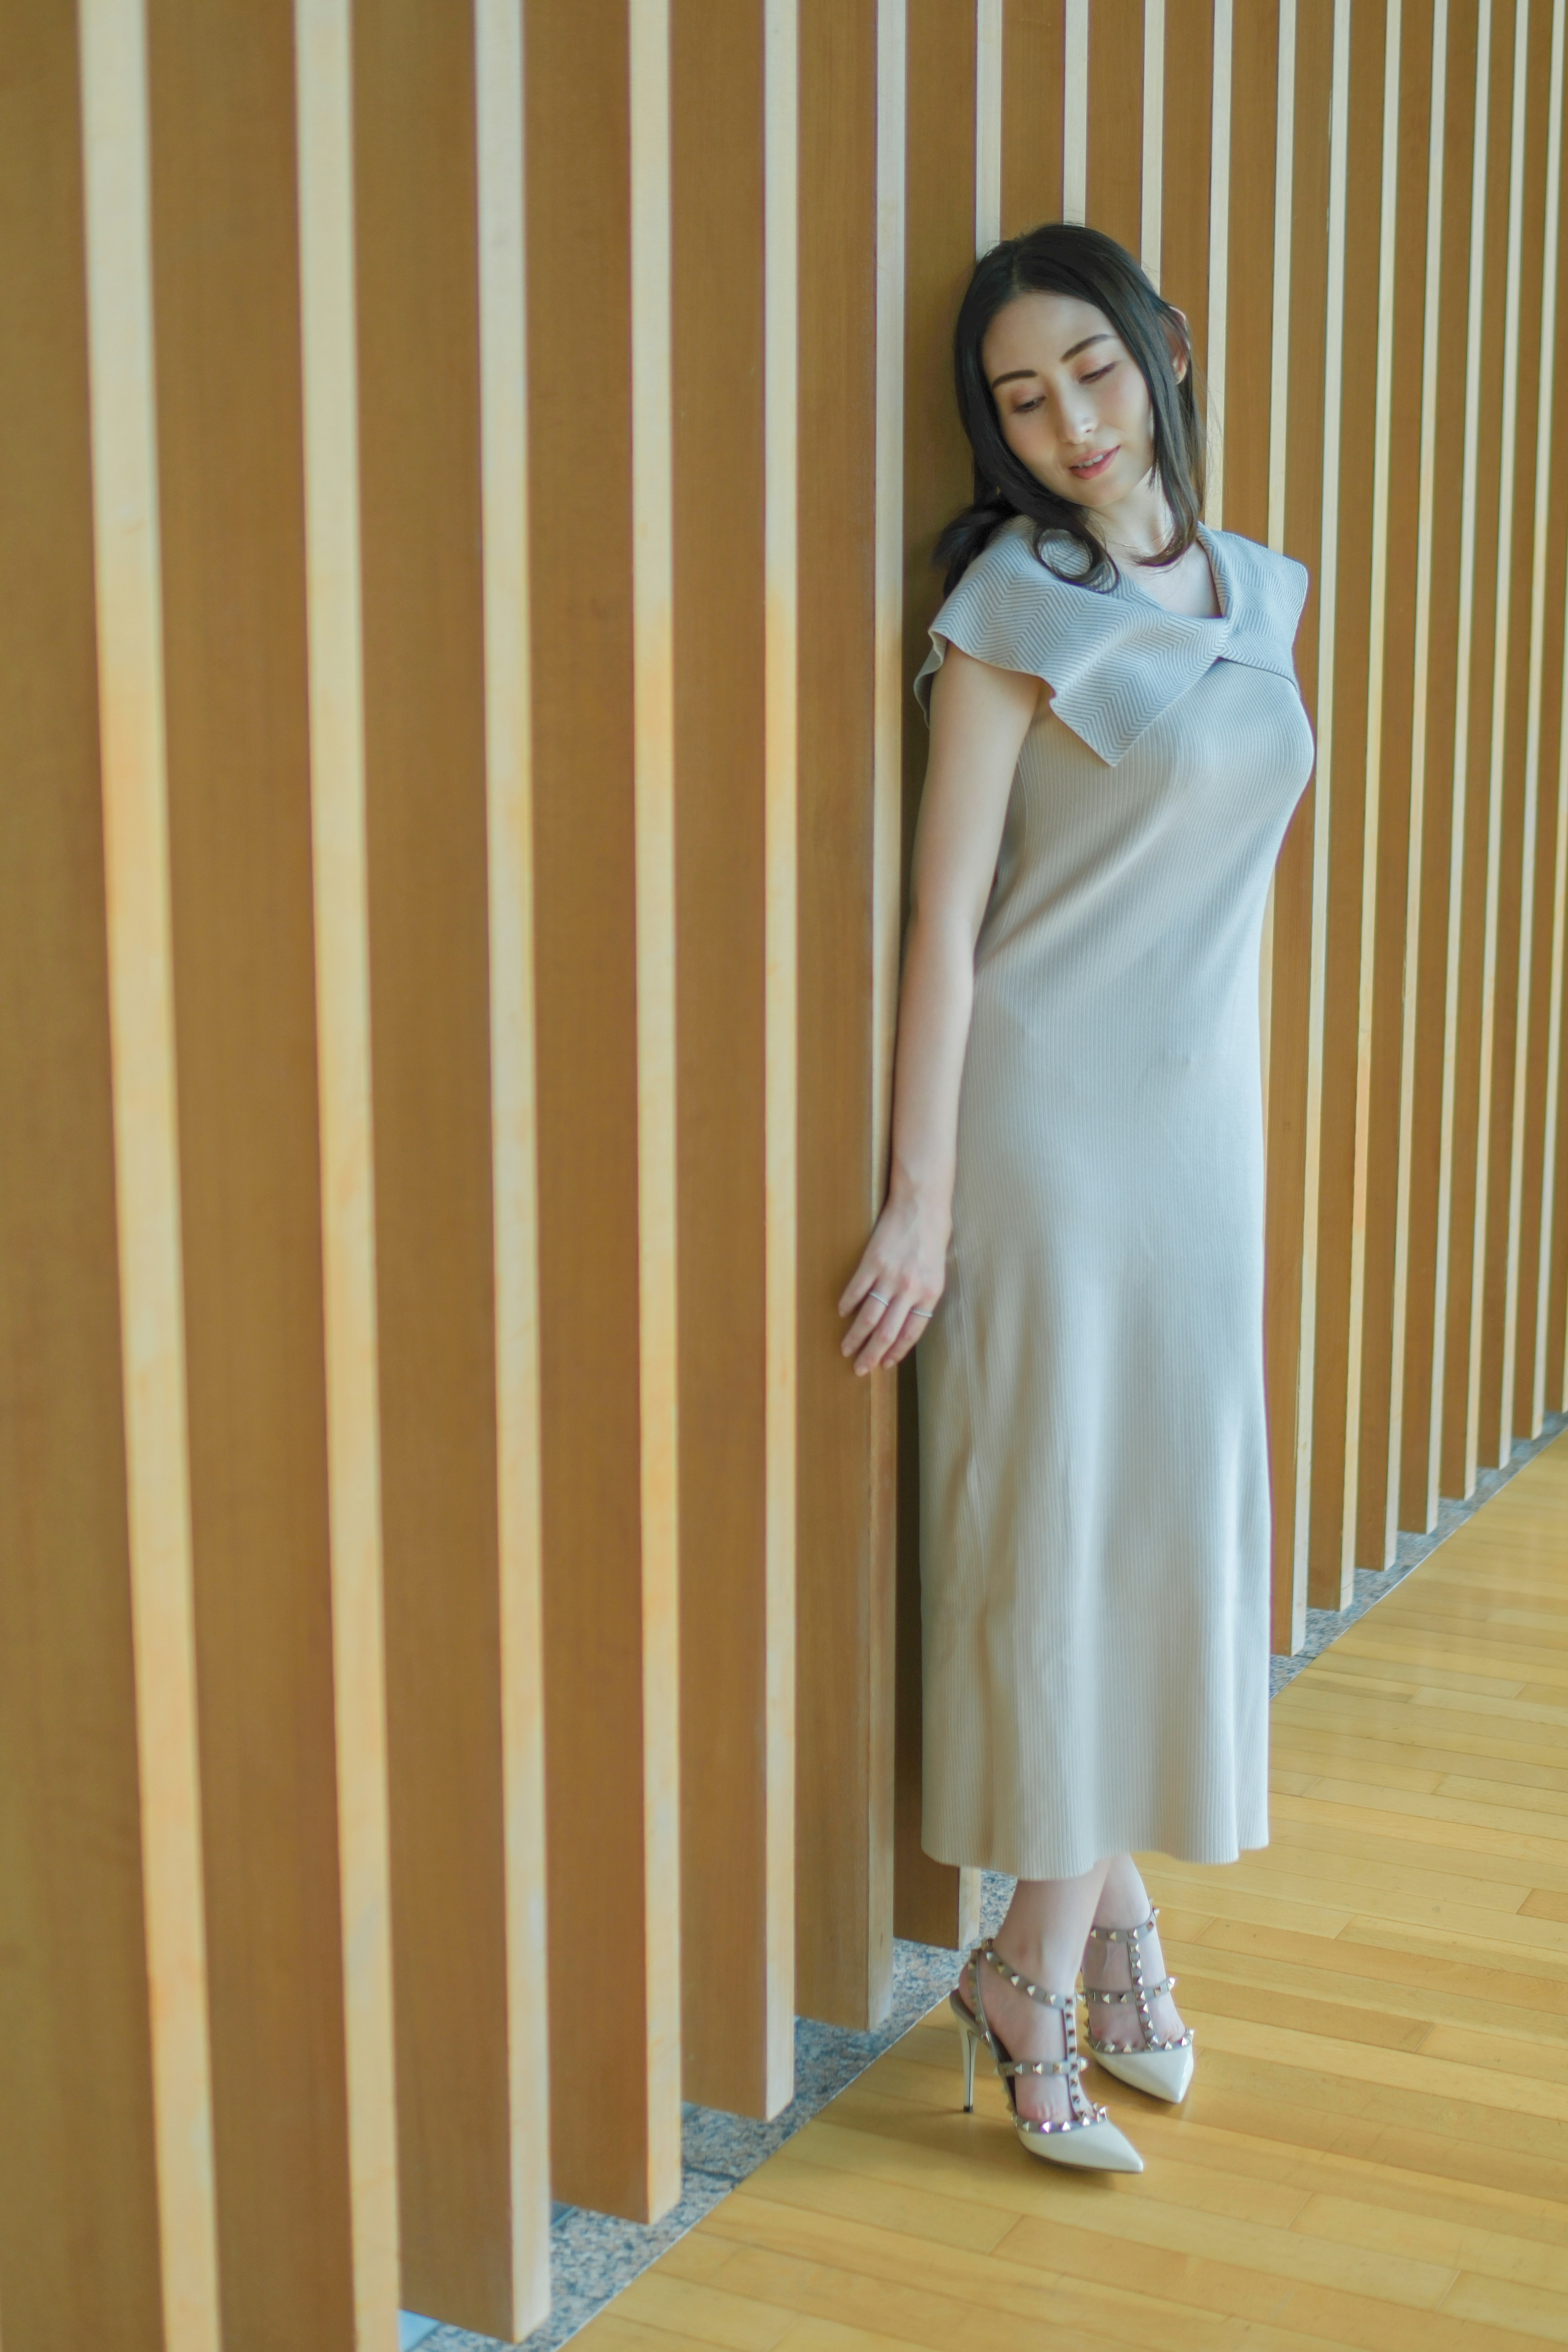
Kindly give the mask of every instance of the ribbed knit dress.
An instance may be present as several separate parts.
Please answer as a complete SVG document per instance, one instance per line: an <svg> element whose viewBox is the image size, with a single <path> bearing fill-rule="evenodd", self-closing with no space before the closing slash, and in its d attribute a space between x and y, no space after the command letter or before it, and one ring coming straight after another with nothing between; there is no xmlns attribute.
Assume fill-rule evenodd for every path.
<svg viewBox="0 0 1568 2352"><path fill-rule="evenodd" d="M924 1682L923 1845L936 1859L1035 1878L1076 1875L1110 1853L1148 1849L1215 1864L1267 1843L1269 1511L1263 1371L1263 1181L1258 961L1269 876L1314 754L1290 651L1308 582L1301 565L1236 534L1203 530L1223 611L1213 619L1173 615L1126 578L1103 593L1051 576L1022 521L1008 524L973 563L937 614L917 689L923 706L947 646L1049 682L1020 755L976 958L974 1001L961 1091L952 1239L944 1293L918 1352ZM1046 551L1065 570L1077 552L1063 540Z"/></svg>

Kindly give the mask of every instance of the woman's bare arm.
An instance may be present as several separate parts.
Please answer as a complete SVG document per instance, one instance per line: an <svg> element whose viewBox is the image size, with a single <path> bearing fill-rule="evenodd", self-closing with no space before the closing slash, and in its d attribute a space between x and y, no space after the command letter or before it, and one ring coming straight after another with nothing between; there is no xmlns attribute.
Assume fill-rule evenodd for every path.
<svg viewBox="0 0 1568 2352"><path fill-rule="evenodd" d="M1044 688L1033 676L994 667L952 647L932 683L931 750L915 839L895 1057L891 1163L886 1203L839 1306L850 1321L842 1347L860 1373L901 1360L927 1327L918 1310L933 1308L942 1291L951 1224L960 1087L972 1012L974 950L992 885L1017 757Z"/></svg>

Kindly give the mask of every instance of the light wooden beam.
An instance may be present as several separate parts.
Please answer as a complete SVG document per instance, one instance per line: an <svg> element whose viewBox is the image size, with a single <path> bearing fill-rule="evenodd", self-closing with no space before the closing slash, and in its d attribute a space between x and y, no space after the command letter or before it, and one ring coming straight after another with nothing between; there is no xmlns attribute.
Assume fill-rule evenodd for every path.
<svg viewBox="0 0 1568 2352"><path fill-rule="evenodd" d="M1548 123L1543 210L1542 299L1534 478L1526 761L1534 779L1537 812L1534 875L1525 879L1533 895L1531 964L1521 979L1529 1007L1524 1107L1514 1424L1518 1433L1538 1434L1544 1416L1552 1228L1556 1179L1554 1116L1559 1090L1561 1040L1552 1003L1559 992L1566 813L1560 804L1562 676L1549 656L1561 638L1562 573L1568 552L1568 524L1561 514L1561 454L1568 438L1568 373L1560 347L1565 323L1561 282L1563 100L1567 8L1552 0L1546 104Z"/></svg>
<svg viewBox="0 0 1568 2352"><path fill-rule="evenodd" d="M1433 165L1428 217L1428 299L1425 317L1421 516L1418 557L1413 755L1423 778L1424 808L1409 1177L1409 1226L1400 1486L1400 1524L1424 1531L1436 1525L1446 1383L1459 914L1468 780L1460 725L1461 638L1467 643L1465 547L1473 541L1472 392L1469 327L1479 0L1448 0L1433 14L1433 136L1443 151ZM1462 344L1468 355L1464 371L1444 361Z"/></svg>
<svg viewBox="0 0 1568 2352"><path fill-rule="evenodd" d="M1332 760L1314 1376L1310 1593L1318 1607L1343 1608L1352 1596L1360 1440L1371 1075L1375 964L1384 628L1386 617L1401 0L1372 0L1353 14L1345 123L1345 207L1363 229L1345 249L1343 342L1372 362L1341 370L1337 520L1335 532Z"/></svg>
<svg viewBox="0 0 1568 2352"><path fill-rule="evenodd" d="M1491 955L1488 1176L1484 1235L1478 1235L1479 1342L1477 1363L1477 1461L1497 1467L1511 1454L1523 1167L1524 1094L1529 1044L1528 975L1531 946L1534 867L1537 824L1537 776L1527 756L1535 406L1539 393L1544 184L1551 40L1551 0L1518 0L1511 59L1505 275L1504 373L1489 764L1497 852L1495 934Z"/></svg>
<svg viewBox="0 0 1568 2352"><path fill-rule="evenodd" d="M187 2294L178 2313L186 2346L214 2345L209 2190L200 2150L174 2137L201 2105L185 2105L181 2059L202 2068L200 1985L159 1980L171 2004L156 2028L148 1995L148 1956L163 1964L184 1922L199 1939L199 1863L192 1818L142 1822L137 1739L159 1740L149 1794L189 1793L188 1716L139 1724L132 1617L153 1622L161 1563L142 1551L134 1601L130 1539L97 669L79 50L74 10L11 11L0 26L0 268L6 287L7 327L0 351L0 2326L11 2352L93 2342L163 2352L166 2284ZM125 572L147 458L132 443L108 513L110 583L140 601L149 583ZM138 792L123 697L140 682L135 666L113 685L118 790ZM156 1700L160 1673L188 1708L188 1652L150 1664L143 1689ZM177 2206L168 2269L160 2242L159 2159ZM123 1367L144 1381L159 1370L142 1352Z"/></svg>
<svg viewBox="0 0 1568 2352"><path fill-rule="evenodd" d="M897 971L902 699L900 595L904 7L898 0L803 0L799 26L799 391L802 463L799 477L799 1068L796 2004L803 2013L861 2026L883 2013L890 1994L892 1893L895 1402L886 1380L857 1381L840 1355L837 1303L882 1202L891 983Z"/></svg>
<svg viewBox="0 0 1568 2352"><path fill-rule="evenodd" d="M517 1791L503 1707L503 1662L531 1633L532 1431L498 1400L500 1282L510 1284L512 1328L529 1324L531 1233L498 1220L492 1047L526 1020L519 939L496 942L511 967L510 1009L493 1002L491 837L516 837L520 712L511 711L510 773L490 770L487 667L485 451L481 424L480 194L474 15L374 0L353 18L354 195L367 897L375 1177L376 1282L402 2300L489 2334L517 2335L540 2304L540 2181L520 2147L541 2124L541 2084L515 2083L511 2013L518 2000L537 2000L538 1945L509 1956L509 1921L528 1895L509 1884L509 1842L508 1797ZM511 117L510 181L513 339L521 332L516 38L507 71ZM513 1558L501 1559L502 1446L514 1487ZM526 1106L527 1070L512 1073L508 1134L515 1154ZM495 519L519 562L521 518L516 504ZM511 672L528 649L510 633L495 657ZM526 1414L531 1371L525 1357L510 1407ZM502 1592L519 1580L520 1627Z"/></svg>
<svg viewBox="0 0 1568 2352"><path fill-rule="evenodd" d="M1000 233L1010 236L1062 215L1064 198L1064 92L1066 23L1069 0L1003 0L1002 68L998 96L1001 115Z"/></svg>
<svg viewBox="0 0 1568 2352"><path fill-rule="evenodd" d="M900 688L903 775L903 860L907 860L925 766L928 735L909 686L929 646L928 625L942 600L942 583L931 556L940 528L971 498L973 467L952 401L951 353L953 320L973 263L973 236L961 192L973 185L976 53L973 0L911 0L909 20L902 404L903 618ZM918 1413L914 1360L910 1359L897 1376L901 1400L899 1455L898 1836L896 1916L899 1934L955 1946L978 1924L978 1874L932 1862L919 1846L921 1777ZM1008 188L1008 144L1016 126L1006 108L1005 48L1002 178Z"/></svg>
<svg viewBox="0 0 1568 2352"><path fill-rule="evenodd" d="M1142 0L1096 0L1088 13L1089 35L1086 158L1087 185L1085 219L1138 256L1143 227L1142 192L1145 8Z"/></svg>
<svg viewBox="0 0 1568 2352"><path fill-rule="evenodd" d="M1496 953L1498 835L1501 812L1490 771L1500 505L1508 303L1506 270L1488 265L1491 254L1507 248L1513 0L1480 0L1475 42L1469 287L1466 347L1467 427L1462 480L1452 887L1449 924L1452 1061L1446 1072L1452 1108L1445 1128L1447 1286L1440 1476L1443 1491L1461 1497L1473 1490L1478 1465L1482 1291L1489 1171L1492 999Z"/></svg>
<svg viewBox="0 0 1568 2352"><path fill-rule="evenodd" d="M1445 0L1406 1L1401 35L1393 233L1384 257L1393 278L1384 299L1392 338L1383 561L1400 566L1393 594L1384 596L1379 732L1380 809L1374 919L1377 946L1373 974L1360 1432L1354 1558L1361 1567L1380 1570L1393 1562L1397 1534L1411 1247L1410 1199L1426 768L1424 681L1431 622L1431 552L1436 483L1433 471L1442 223L1442 79L1446 67Z"/></svg>
<svg viewBox="0 0 1568 2352"><path fill-rule="evenodd" d="M1291 385L1322 382L1323 403L1292 396L1271 440L1271 473L1278 467L1282 544L1309 561L1314 575L1296 644L1296 662L1318 738L1318 768L1287 835L1275 882L1269 1042L1266 1336L1274 1519L1273 1642L1276 1651L1291 1652L1304 1638L1308 1586L1331 777L1334 745L1333 671L1341 333L1344 245L1343 116L1349 89L1349 25L1342 0L1333 9L1297 13L1291 43L1280 39L1280 114L1288 116L1290 183L1289 273L1277 258L1275 280L1288 297L1289 317L1275 338L1275 389L1288 366Z"/></svg>
<svg viewBox="0 0 1568 2352"><path fill-rule="evenodd" d="M155 0L147 14L149 181L147 403L155 381L156 496L141 561L154 569L162 644L142 646L142 698L156 664L164 701L169 1087L178 1166L163 1171L158 1213L174 1242L188 1375L183 1419L191 1527L191 1633L195 1664L217 2283L226 2345L253 2347L303 2329L331 2347L352 2342L357 2316L342 1956L318 1115L292 21L222 5L197 16ZM152 859L158 835L151 804L134 818L137 854ZM155 1126L131 1114L142 1150ZM113 84L129 105L125 58Z"/></svg>
<svg viewBox="0 0 1568 2352"><path fill-rule="evenodd" d="M510 2325L523 2334L549 2313L549 2049L542 1987L546 1977L531 594L529 570L522 17L520 0L476 0L474 28L499 1597L507 2072L510 2140Z"/></svg>
<svg viewBox="0 0 1568 2352"><path fill-rule="evenodd" d="M707 2105L767 2116L793 2096L795 1404L795 572L796 26L789 0L677 0L673 14L674 509L680 1275L682 1911L686 2095Z"/></svg>
<svg viewBox="0 0 1568 2352"><path fill-rule="evenodd" d="M525 18L530 564L537 1006L542 1524L553 2195L647 2220L678 2194L680 2099L668 21L658 0L533 0ZM605 385L604 397L583 397L584 285L595 289L592 334ZM605 1888L615 1889L616 1934L597 1933Z"/></svg>

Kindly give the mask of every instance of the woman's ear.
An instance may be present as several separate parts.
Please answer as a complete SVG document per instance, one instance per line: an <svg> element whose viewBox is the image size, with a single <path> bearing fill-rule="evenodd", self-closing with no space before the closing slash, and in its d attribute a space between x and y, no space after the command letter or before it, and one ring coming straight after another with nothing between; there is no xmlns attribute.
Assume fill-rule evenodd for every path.
<svg viewBox="0 0 1568 2352"><path fill-rule="evenodd" d="M1190 326L1185 313L1173 304L1172 308L1175 318L1181 320L1182 332L1178 334L1167 320L1166 331L1174 373L1179 383L1184 379L1189 364Z"/></svg>

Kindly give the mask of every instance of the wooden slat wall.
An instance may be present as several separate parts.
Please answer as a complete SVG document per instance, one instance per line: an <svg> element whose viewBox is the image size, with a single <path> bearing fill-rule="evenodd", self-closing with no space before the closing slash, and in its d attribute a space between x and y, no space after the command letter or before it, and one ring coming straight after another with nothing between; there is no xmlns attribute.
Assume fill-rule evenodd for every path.
<svg viewBox="0 0 1568 2352"><path fill-rule="evenodd" d="M1296 653L1320 761L1278 869L1262 964L1276 1647L1563 1404L1568 1371L1568 302L1563 299L1564 0L484 0L433 12L408 0L85 0L0 30L0 241L8 290L0 481L0 2322L7 2352L101 2340L144 2352L390 2344L398 2303L506 2336L546 2313L550 2199L650 2218L678 2195L681 2097L765 2116L791 2096L795 2011L865 2029L887 2011L895 1932L951 1944L973 1927L979 1881L921 1852L918 1424L912 1378L853 1380L834 1310L884 1185L901 891L925 747L908 687L941 593L930 550L970 486L947 371L952 312L976 249L1064 213L1117 234L1187 314L1215 430L1210 518L1301 557L1313 580Z"/></svg>
<svg viewBox="0 0 1568 2352"><path fill-rule="evenodd" d="M796 1818L796 2000L804 2013L860 2027L883 2011L891 1988L895 1402L889 1384L846 1376L836 1306L879 1201L885 1132L870 1116L889 1059L889 968L895 965L899 877L901 570L888 582L889 527L900 513L900 319L904 11L894 0L802 0L799 23L799 415L805 462L799 469L798 1373Z"/></svg>

